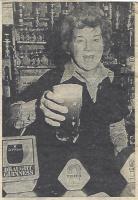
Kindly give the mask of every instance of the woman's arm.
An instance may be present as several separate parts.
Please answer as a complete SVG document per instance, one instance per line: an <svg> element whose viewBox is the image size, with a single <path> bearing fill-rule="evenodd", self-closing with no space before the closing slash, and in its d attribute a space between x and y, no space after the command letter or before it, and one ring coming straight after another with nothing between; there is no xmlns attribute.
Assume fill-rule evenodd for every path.
<svg viewBox="0 0 138 200"><path fill-rule="evenodd" d="M44 92L50 88L54 85L58 83L60 79L63 72L59 70L59 71L55 69L53 70L51 70L44 74L38 81L34 83L25 90L15 99L15 103L11 104L9 112L9 116L7 120L8 121L8 125L9 127L14 126L14 128L19 129L27 127L29 125L35 121L37 116L36 107L36 105L39 106L39 102Z"/></svg>

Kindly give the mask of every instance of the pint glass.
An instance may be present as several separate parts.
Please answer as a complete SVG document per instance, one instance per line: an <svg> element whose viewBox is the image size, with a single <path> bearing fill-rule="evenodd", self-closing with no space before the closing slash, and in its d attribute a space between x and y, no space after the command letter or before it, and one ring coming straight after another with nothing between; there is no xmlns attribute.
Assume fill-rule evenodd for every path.
<svg viewBox="0 0 138 200"><path fill-rule="evenodd" d="M67 141L71 141L71 142L75 141L76 137L77 139L79 135L79 129L80 119L79 119L82 103L82 86L77 84L60 84L62 85L57 85L53 87L53 91L56 97L64 100L64 102L62 105L66 106L68 108L68 112L69 113L65 114L65 121L61 122L61 123L60 127L56 128L56 135L57 139L65 142Z"/></svg>

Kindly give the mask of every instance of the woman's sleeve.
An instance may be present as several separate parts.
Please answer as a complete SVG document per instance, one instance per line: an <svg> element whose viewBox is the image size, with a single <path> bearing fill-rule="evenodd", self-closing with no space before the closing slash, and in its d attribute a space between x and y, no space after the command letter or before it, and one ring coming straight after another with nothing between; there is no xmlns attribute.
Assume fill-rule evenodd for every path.
<svg viewBox="0 0 138 200"><path fill-rule="evenodd" d="M48 72L42 76L38 81L34 83L25 90L18 95L13 104L10 105L9 112L9 116L7 120L8 124L9 127L14 126L14 128L18 129L25 128L36 120L36 107L38 99L40 99L44 91L48 88L49 88L50 83L49 79L51 79L51 72Z"/></svg>
<svg viewBox="0 0 138 200"><path fill-rule="evenodd" d="M110 122L110 136L111 140L114 145L115 155L116 155L123 150L122 149L126 148L128 143L128 139L126 130L124 118L129 114L129 112L127 100L127 90L121 87L119 83L115 83L115 81L112 85L112 94L113 96L111 105L112 107L112 116L109 122Z"/></svg>
<svg viewBox="0 0 138 200"><path fill-rule="evenodd" d="M128 115L129 113L128 105L127 100L127 91L118 84L119 85L114 85L113 83L112 87L111 98L111 103L109 107L110 108L109 113L109 118L110 116L109 122L111 123L115 123L120 121Z"/></svg>
<svg viewBox="0 0 138 200"><path fill-rule="evenodd" d="M40 101L41 98L44 92L45 91L51 89L52 86L58 82L58 79L60 79L60 73L57 73L57 70L50 70L50 71L44 74L38 81L34 83L25 90L19 94L17 98L15 99L15 103L11 104L9 112L9 116L8 123L18 129L26 127L33 123L36 119L38 115L38 109L35 108L39 107ZM39 114L41 114L40 111L39 109Z"/></svg>
<svg viewBox="0 0 138 200"><path fill-rule="evenodd" d="M117 155L117 154L123 150L123 149L127 147L128 142L127 131L126 133L125 122L123 118L121 121L111 124L110 125L110 136L111 140L114 145L114 150L116 157Z"/></svg>
<svg viewBox="0 0 138 200"><path fill-rule="evenodd" d="M118 84L112 83L108 81L108 82L106 81L101 84L101 88L102 89L98 90L97 99L96 101L94 110L93 110L95 118L102 123L110 124L115 123L120 121L128 115L129 113L127 102L127 94L125 90Z"/></svg>

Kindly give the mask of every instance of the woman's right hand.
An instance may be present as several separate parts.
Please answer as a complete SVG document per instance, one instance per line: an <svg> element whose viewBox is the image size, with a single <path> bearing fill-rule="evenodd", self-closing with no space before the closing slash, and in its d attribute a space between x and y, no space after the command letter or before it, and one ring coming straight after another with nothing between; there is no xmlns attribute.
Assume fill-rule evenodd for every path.
<svg viewBox="0 0 138 200"><path fill-rule="evenodd" d="M59 127L61 122L65 120L65 115L68 111L68 108L67 107L63 105L64 101L63 99L57 98L55 94L53 93L55 92L49 91L45 91L41 99L40 104L40 108L43 113L45 117L45 122L52 126Z"/></svg>

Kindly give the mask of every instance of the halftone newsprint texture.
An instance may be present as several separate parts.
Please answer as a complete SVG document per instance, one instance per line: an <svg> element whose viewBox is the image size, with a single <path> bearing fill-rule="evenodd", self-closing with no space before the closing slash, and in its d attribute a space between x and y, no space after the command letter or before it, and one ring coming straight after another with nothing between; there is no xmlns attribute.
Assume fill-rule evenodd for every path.
<svg viewBox="0 0 138 200"><path fill-rule="evenodd" d="M135 131L137 127L135 111L137 107L137 75L138 71L136 67L137 59L137 26L138 4L133 2L74 2L18 1L2 1L2 111L2 198L35 197L59 197L77 197L96 197L102 197L106 198L113 197L127 197L136 198L137 167L136 150L137 144Z"/></svg>

